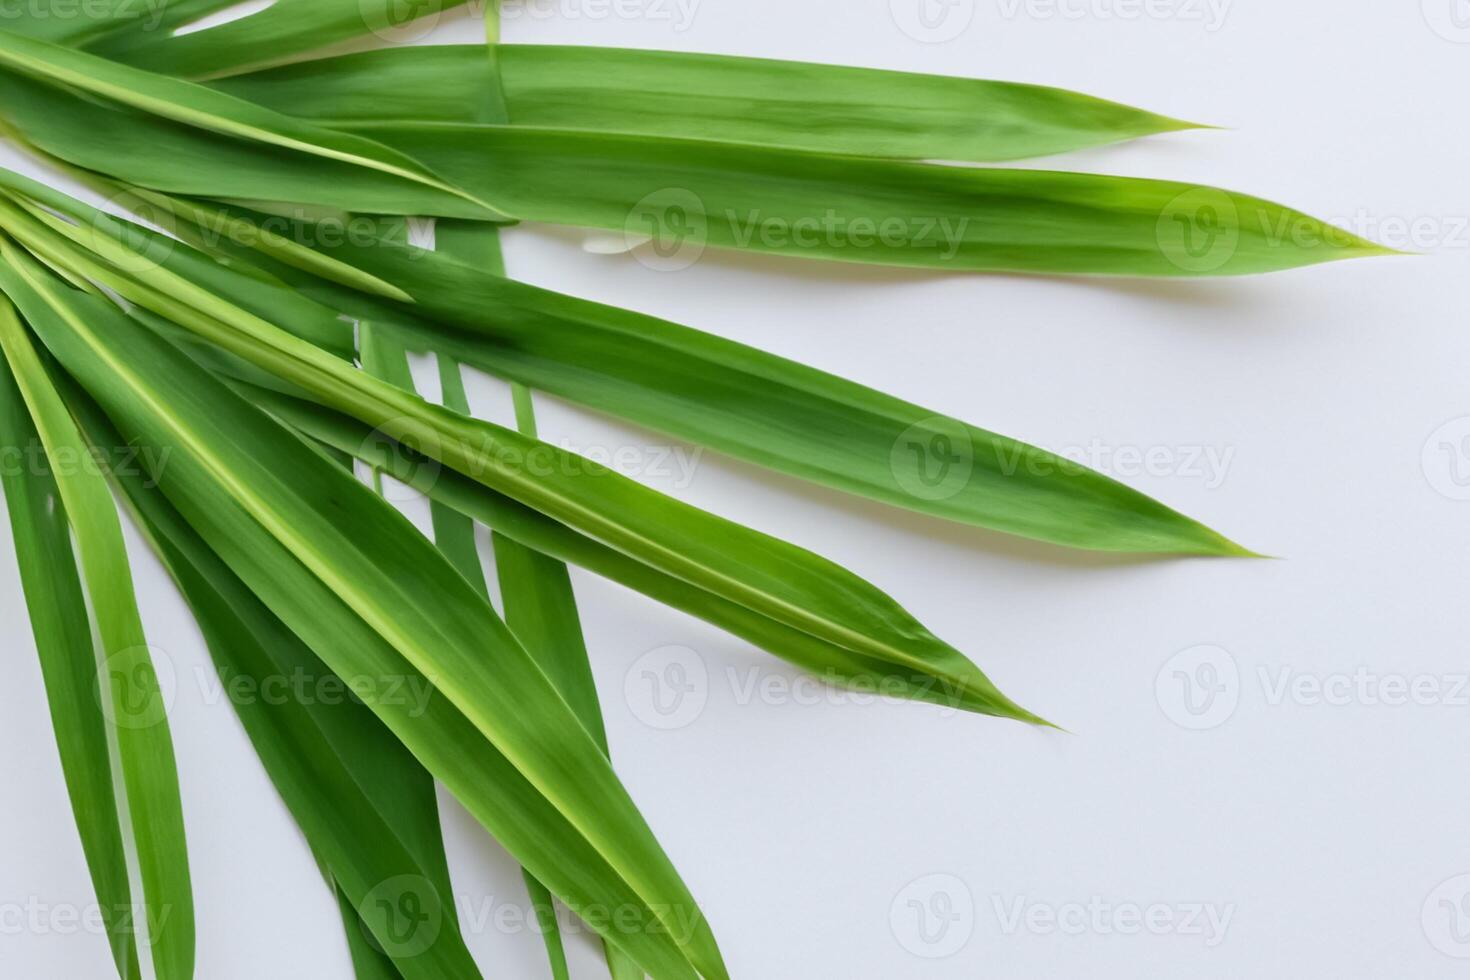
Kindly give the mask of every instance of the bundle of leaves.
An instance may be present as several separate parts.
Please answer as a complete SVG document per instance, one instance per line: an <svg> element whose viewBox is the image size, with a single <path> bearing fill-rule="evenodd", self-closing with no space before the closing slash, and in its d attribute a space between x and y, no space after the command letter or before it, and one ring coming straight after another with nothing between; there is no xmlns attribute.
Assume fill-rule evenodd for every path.
<svg viewBox="0 0 1470 980"><path fill-rule="evenodd" d="M120 976L191 977L195 942L184 829L167 714L134 596L117 504L139 525L187 599L223 678L336 677L362 696L345 704L243 701L234 707L340 901L359 978L478 978L455 917L433 790L441 782L526 869L556 977L568 975L552 902L561 902L603 937L613 977L727 977L713 931L614 772L566 565L571 563L704 620L832 682L1039 725L976 666L873 584L810 552L671 498L538 439L531 394L538 391L801 480L935 517L1075 548L1163 555L1247 556L1250 552L1157 501L1048 452L817 370L682 325L506 279L497 229L517 220L580 225L666 257L709 247L953 271L1146 276L1242 275L1387 251L1259 197L1168 181L914 161L1000 162L1188 128L1186 123L1080 94L1035 86L750 59L628 50L499 45L491 8L488 46L394 47L313 59L312 51L394 27L392 0L288 0L217 28L174 33L229 2L178 0L137 19L129 2L105 4L95 19L21 17L0 34L0 123L11 140L111 202L100 210L15 173L0 173L0 438L31 464L4 471L6 499L68 788ZM473 418L460 369L466 364L512 383L516 428ZM431 499L432 541L379 494L386 475ZM409 351L437 358L442 405L415 393ZM503 616L493 607L474 538L476 523L490 527ZM409 217L436 218L433 249L409 242ZM731 217L750 214L789 234L756 233Z"/></svg>

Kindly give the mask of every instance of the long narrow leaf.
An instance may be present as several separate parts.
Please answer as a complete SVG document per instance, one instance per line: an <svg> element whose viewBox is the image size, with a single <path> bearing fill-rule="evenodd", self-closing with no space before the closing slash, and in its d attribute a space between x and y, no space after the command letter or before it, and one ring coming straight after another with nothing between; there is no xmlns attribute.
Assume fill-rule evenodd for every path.
<svg viewBox="0 0 1470 980"><path fill-rule="evenodd" d="M325 304L398 332L409 346L437 350L502 377L791 475L930 515L1070 546L1109 551L1221 555L1250 554L1212 530L1103 475L1059 456L791 361L670 322L511 281L439 252L425 252L388 239L363 245L339 244L322 250L339 265L356 271L344 283L366 277L416 301L412 308L353 294L274 262L270 268ZM260 216L197 206L176 212L184 222L201 221L207 227L254 226ZM146 254L159 252L161 244L142 229L74 209L75 217L125 241L143 235ZM268 249L266 255L315 270L317 251L298 245L289 250ZM231 257L253 258L251 250L211 233L208 240ZM252 294L217 277L214 281L234 302L245 303ZM331 314L302 314L302 323L316 323L314 334L332 330ZM182 269L183 247L162 256L165 267ZM180 209L180 203L158 195L150 199L161 208ZM53 195L46 202L59 210L67 204Z"/></svg>
<svg viewBox="0 0 1470 980"><path fill-rule="evenodd" d="M1074 92L1042 86L789 61L589 46L499 45L498 58L510 122L524 126L647 134L775 145L866 156L999 162L1040 156L1194 127L1188 123ZM477 122L475 108L486 92L482 48L470 45L396 47L308 61L220 80L213 85L247 100L328 124L347 121Z"/></svg>
<svg viewBox="0 0 1470 980"><path fill-rule="evenodd" d="M409 156L369 139L316 125L194 83L122 65L86 53L0 30L0 77L6 84L6 101L0 112L32 142L71 161L88 166L99 149L121 170L154 168L157 180L172 172L222 195L274 200L280 192L262 192L271 180L284 180L283 190L292 190L289 178L294 167L319 194L311 196L298 186L291 192L313 203L332 204L331 183L343 182L364 200L352 209L494 218L496 210L449 184ZM237 190L223 184L236 171ZM192 160L192 167L179 167L182 159ZM151 186L147 177L133 182Z"/></svg>
<svg viewBox="0 0 1470 980"><path fill-rule="evenodd" d="M355 454L368 464L486 524L502 536L516 540L541 553L578 566L726 630L834 684L981 713L992 711L988 701L968 690L965 679L860 655L654 568L594 540L460 474L425 464L419 455L374 433L370 428L340 414L263 389L253 389L251 397L303 433L341 451Z"/></svg>
<svg viewBox="0 0 1470 980"><path fill-rule="evenodd" d="M299 54L362 36L375 36L384 41L399 43L426 35L443 13L462 5L469 0L277 0L271 6L228 23L175 37L168 31L135 30L114 33L91 47L98 54L155 71L188 77L218 74L247 66L278 62Z"/></svg>
<svg viewBox="0 0 1470 980"><path fill-rule="evenodd" d="M90 258L69 242L51 236L32 219L12 212L6 222L28 245L97 280L227 350L310 392L313 397L399 440L423 447L439 462L653 566L859 654L953 677L1003 717L1038 720L1005 697L971 661L928 631L892 599L857 576L802 549L685 505L564 451L487 422L468 419L392 388L161 268L142 270L137 280ZM131 252L100 236L93 242L100 251L124 260ZM60 223L53 229L63 235L77 230Z"/></svg>
<svg viewBox="0 0 1470 980"><path fill-rule="evenodd" d="M0 345L52 464L60 499L76 540L82 577L100 645L99 690L122 777L122 819L134 829L131 843L138 862L152 963L160 980L188 980L194 972L195 935L189 869L177 771L165 703L137 609L121 527L111 494L102 475L76 463L91 458L24 327L9 302L0 301ZM0 288L24 310L17 272L0 262Z"/></svg>
<svg viewBox="0 0 1470 980"><path fill-rule="evenodd" d="M376 886L404 875L426 882L451 913L449 885L432 779L366 707L330 693L362 678L338 678L244 585L142 473L115 464L128 452L125 441L91 401L73 394L68 400L104 457L198 621L219 674L222 691L245 693L229 698L265 767L313 849L350 902L354 925ZM479 976L451 914L436 921L433 941L409 956L389 957L408 980ZM405 949L386 929L376 940L388 952ZM403 693L410 698L431 697L427 682ZM283 688L293 695L275 696Z"/></svg>
<svg viewBox="0 0 1470 980"><path fill-rule="evenodd" d="M705 247L749 250L792 257L969 272L1168 277L1228 276L1272 272L1341 259L1390 254L1389 250L1292 209L1249 195L1179 182L1066 172L942 166L700 140L508 126L442 123L353 124L342 128L406 150L438 172L517 219L604 229L621 233L629 243L650 239L670 263L691 264Z"/></svg>
<svg viewBox="0 0 1470 980"><path fill-rule="evenodd" d="M14 464L0 468L27 608L39 658L56 742L74 816L119 977L128 980L141 976L134 928L130 924L133 907L125 850L109 756L107 724L99 699L97 661L66 513L44 448L7 363L0 359L0 445L13 454Z"/></svg>
<svg viewBox="0 0 1470 980"><path fill-rule="evenodd" d="M34 272L29 303L42 305L36 330L130 440L175 447L162 487L187 520L258 596L338 674L384 678L423 673L439 692L419 719L381 698L372 705L388 725L529 869L656 976L726 975L710 929L598 749L545 676L481 598L398 513L345 473L213 381L187 358L93 297L64 293ZM627 912L616 925L596 919L598 908Z"/></svg>

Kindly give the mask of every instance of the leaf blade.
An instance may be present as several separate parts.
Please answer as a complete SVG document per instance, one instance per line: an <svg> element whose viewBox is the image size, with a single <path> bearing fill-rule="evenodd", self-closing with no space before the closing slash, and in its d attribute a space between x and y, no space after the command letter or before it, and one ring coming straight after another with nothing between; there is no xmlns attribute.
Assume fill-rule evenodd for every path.
<svg viewBox="0 0 1470 980"><path fill-rule="evenodd" d="M498 45L499 66L510 122L523 126L629 133L759 144L865 156L976 161L1000 161L1035 157L1195 127L1191 124L1078 93L1045 86L779 60L591 46ZM350 121L476 122L475 105L488 84L481 75L482 49L474 44L391 48L302 62L218 80L212 85L237 96L327 123Z"/></svg>
<svg viewBox="0 0 1470 980"><path fill-rule="evenodd" d="M160 980L187 980L193 975L195 942L192 895L177 770L165 704L136 605L121 527L110 492L99 474L71 468L56 469L58 491L76 538L83 583L90 601L101 647L104 710L110 706L111 738L122 775L123 811L135 831L132 840L148 916L150 956ZM0 304L0 346L49 456L63 454L77 460L88 458L85 446L12 306ZM0 287L26 314L29 285L11 264L13 250L6 246L6 260L0 264Z"/></svg>

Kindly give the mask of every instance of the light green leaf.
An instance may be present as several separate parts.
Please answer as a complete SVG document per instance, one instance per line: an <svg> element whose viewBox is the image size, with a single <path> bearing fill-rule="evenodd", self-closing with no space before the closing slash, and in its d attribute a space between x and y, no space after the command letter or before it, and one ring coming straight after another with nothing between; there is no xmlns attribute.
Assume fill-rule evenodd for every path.
<svg viewBox="0 0 1470 980"><path fill-rule="evenodd" d="M130 980L141 975L132 921L133 902L109 756L107 724L99 699L97 660L65 510L45 450L7 363L0 358L0 445L13 454L14 464L0 468L28 612L39 658L56 742L74 816L119 977ZM5 307L0 318L14 315Z"/></svg>
<svg viewBox="0 0 1470 980"><path fill-rule="evenodd" d="M706 248L740 249L792 257L968 272L1165 277L1231 276L1278 271L1335 260L1388 254L1392 251L1284 206L1245 194L1179 182L1053 171L954 167L688 139L509 126L444 123L355 123L342 128L412 152L419 160L516 219L605 229L622 234L629 246L649 240L665 269L693 264Z"/></svg>
<svg viewBox="0 0 1470 980"><path fill-rule="evenodd" d="M468 0L277 0L271 6L237 20L181 36L172 36L166 31L132 30L115 34L91 46L97 54L159 72L190 77L218 74L254 65L274 63L345 40L366 36L390 43L404 43L426 36L444 13L464 4ZM213 0L212 6L228 6L230 1Z"/></svg>
<svg viewBox="0 0 1470 980"><path fill-rule="evenodd" d="M300 198L300 203L345 206L330 193L334 179L362 201L344 204L350 209L495 218L495 210L433 174L411 157L376 142L285 115L198 84L122 65L76 50L0 30L0 73L8 95L0 111L27 141L76 164L133 178L132 183L177 191L184 190L167 176L184 177L199 193L275 200ZM280 190L266 190L275 179L283 180ZM293 169L302 175L295 184L289 179ZM147 178L151 168L158 183Z"/></svg>
<svg viewBox="0 0 1470 980"><path fill-rule="evenodd" d="M866 156L995 162L1041 156L1197 126L1083 94L1043 86L777 60L589 46L499 45L497 51L510 122L523 126L660 135L773 145ZM487 86L481 46L396 47L303 62L217 81L214 86L245 99L331 125L348 121L475 122Z"/></svg>
<svg viewBox="0 0 1470 980"><path fill-rule="evenodd" d="M159 980L190 980L194 970L195 932L189 870L175 756L167 719L167 708L137 610L121 526L105 479L85 464L92 458L50 379L45 366L10 303L0 300L0 346L52 465L61 504L75 538L81 573L99 646L97 695L108 721L109 743L122 777L122 793L118 803L123 825L132 828L131 844L142 889L141 909L134 909L144 921L152 961ZM16 249L0 240L0 287L34 327L36 323L28 271L15 267ZM103 841L93 852L106 864L110 843ZM73 617L86 611L73 605L62 613ZM116 899L120 894L114 881L106 898ZM105 872L110 881L116 870L109 866Z"/></svg>

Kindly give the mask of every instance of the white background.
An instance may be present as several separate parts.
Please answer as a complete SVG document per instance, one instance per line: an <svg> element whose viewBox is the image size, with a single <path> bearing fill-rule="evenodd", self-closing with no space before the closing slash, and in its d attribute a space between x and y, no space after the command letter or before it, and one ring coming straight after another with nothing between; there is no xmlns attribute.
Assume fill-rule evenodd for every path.
<svg viewBox="0 0 1470 980"><path fill-rule="evenodd" d="M777 661L713 629L580 572L575 580L618 769L714 924L737 978L1442 978L1464 975L1470 950L1470 871L1466 585L1470 582L1469 428L1470 131L1463 111L1470 66L1470 12L1463 0L1178 2L956 0L945 43L924 43L897 27L918 0L701 0L686 23L673 0L645 0L631 19L570 0L507 17L508 41L610 44L781 57L1057 84L1230 128L1074 155L1053 165L1218 184L1282 201L1381 238L1418 221L1420 257L1350 263L1250 280L1154 283L927 275L713 254L681 273L658 273L627 257L586 254L578 232L526 227L508 235L511 273L532 282L675 319L822 367L1002 432L1114 468L1118 451L1154 451L1154 472L1114 469L1129 482L1280 561L1147 561L1080 555L907 516L705 456L687 481L656 463L664 440L543 399L543 435L587 452L643 446L635 475L698 504L813 548L877 582L984 667L1011 696L1076 733L1065 735L914 705L836 703ZM180 600L140 541L130 538L150 639L166 651L182 680L173 715L196 895L202 980L344 980L351 975L335 906L227 705L198 683L209 661ZM77 908L93 901L59 768L8 537L0 567L6 682L1 688L0 975L25 980L111 976L104 940L15 923L16 910ZM463 923L488 978L549 977L538 937L515 924L526 895L511 861L446 799L445 818ZM675 658L702 682L668 729L654 727L643 676ZM485 381L475 391L484 414L505 417L504 394ZM1432 704L1379 704L1398 683L1418 686ZM600 975L590 942L573 942L577 976ZM473 23L455 17L435 38L471 40ZM1160 934L1134 928L1129 906L1152 913ZM1332 704L1281 680L1336 689ZM1216 678L1216 699L1185 681Z"/></svg>

